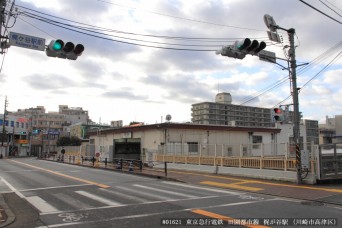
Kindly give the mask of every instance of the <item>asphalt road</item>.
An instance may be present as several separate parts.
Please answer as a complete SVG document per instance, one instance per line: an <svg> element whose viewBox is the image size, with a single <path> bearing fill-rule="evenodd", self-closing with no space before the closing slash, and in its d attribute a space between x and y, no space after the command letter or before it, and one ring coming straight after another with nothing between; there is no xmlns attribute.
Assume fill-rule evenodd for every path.
<svg viewBox="0 0 342 228"><path fill-rule="evenodd" d="M266 227L274 227L278 225L293 224L285 227L322 227L324 223L329 223L335 227L342 227L342 221L338 221L342 212L342 207L338 206L298 200L254 193L230 190L219 188L168 181L86 167L75 166L39 160L32 158L25 158L21 159L0 159L0 192L17 218L9 227L142 227L176 227L185 226L190 224L205 227L219 227L221 223L242 222L244 227L254 227L250 224L262 223ZM314 226L298 223L314 223Z"/></svg>

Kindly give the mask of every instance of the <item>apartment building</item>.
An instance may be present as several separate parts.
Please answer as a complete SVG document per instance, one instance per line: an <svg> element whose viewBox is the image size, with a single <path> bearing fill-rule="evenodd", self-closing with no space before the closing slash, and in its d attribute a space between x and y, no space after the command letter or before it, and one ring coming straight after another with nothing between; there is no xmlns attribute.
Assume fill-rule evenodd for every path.
<svg viewBox="0 0 342 228"><path fill-rule="evenodd" d="M196 124L223 125L233 126L248 127L272 127L275 125L272 121L272 110L267 108L254 107L248 106L236 105L232 104L232 98L230 93L221 92L217 94L214 102L204 102L192 104L192 122Z"/></svg>
<svg viewBox="0 0 342 228"><path fill-rule="evenodd" d="M88 112L79 107L75 108L70 108L66 105L59 105L59 109L58 112L46 112L45 106L37 106L36 108L18 109L17 112L11 113L16 116L22 116L28 118L28 137L30 141L30 155L38 156L40 152L56 152L57 148L56 143L59 137L63 135L68 135L68 132L62 130L67 126L78 123L87 124L92 122L89 118Z"/></svg>
<svg viewBox="0 0 342 228"><path fill-rule="evenodd" d="M1 128L0 135L0 154L3 156L17 156L26 155L29 148L29 141L28 137L29 129L29 120L24 117L20 117L9 114L5 115L1 114L0 117L0 124Z"/></svg>

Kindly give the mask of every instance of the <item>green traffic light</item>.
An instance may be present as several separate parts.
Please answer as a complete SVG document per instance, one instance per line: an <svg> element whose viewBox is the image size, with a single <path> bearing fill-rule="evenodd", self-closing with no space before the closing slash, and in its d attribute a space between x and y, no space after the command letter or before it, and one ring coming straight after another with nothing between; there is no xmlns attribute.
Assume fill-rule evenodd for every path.
<svg viewBox="0 0 342 228"><path fill-rule="evenodd" d="M56 51L58 51L62 49L64 45L64 42L61 40L56 40L53 45L53 49Z"/></svg>

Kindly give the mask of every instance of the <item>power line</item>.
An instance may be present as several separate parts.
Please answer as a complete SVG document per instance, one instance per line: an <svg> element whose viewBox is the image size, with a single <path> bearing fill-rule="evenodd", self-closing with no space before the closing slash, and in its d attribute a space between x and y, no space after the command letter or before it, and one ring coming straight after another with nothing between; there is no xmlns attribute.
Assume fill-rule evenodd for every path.
<svg viewBox="0 0 342 228"><path fill-rule="evenodd" d="M301 2L312 8L320 13L333 20L339 23L340 24L342 24L342 22L339 21L328 15L316 8L306 2L302 0L298 0Z"/></svg>
<svg viewBox="0 0 342 228"><path fill-rule="evenodd" d="M342 15L337 12L326 4L321 0L319 0L321 3L334 12L341 17L342 17Z"/></svg>
<svg viewBox="0 0 342 228"><path fill-rule="evenodd" d="M117 6L131 9L136 10L144 11L148 13L154 14L166 17L168 17L176 19L185 20L200 23L207 24L217 26L227 27L232 28L245 30L260 31L264 31L266 30L261 30L250 28L241 27L215 23L212 22L202 21L203 20L185 18L171 15L169 15L157 12L144 10L136 8L136 7L127 6L115 3L109 1L101 0L97 0L100 2Z"/></svg>
<svg viewBox="0 0 342 228"><path fill-rule="evenodd" d="M340 51L327 65L323 67L320 71L304 84L301 88L301 90L304 88L311 82L316 78L323 72L329 68L333 62L334 62L339 58L342 53L342 51Z"/></svg>
<svg viewBox="0 0 342 228"><path fill-rule="evenodd" d="M57 17L50 15L50 16L78 24L86 25L86 27L69 24L54 20L32 13L25 11L20 11L20 15L22 15L34 19L59 27L90 36L96 37L102 39L129 44L148 47L159 48L173 50L196 51L217 51L212 49L200 49L178 48L164 47L152 45L138 43L134 43L134 42L139 42L156 44L161 45L179 46L206 47L214 47L218 48L224 46L222 45L227 45L228 40L233 40L237 38L200 38L179 37L161 36L157 36L142 34L130 33L98 27L94 30L94 26ZM147 36L155 38L161 38L174 39L178 40L180 39L184 40L187 39L192 41L201 42L205 42L209 39L212 43L216 39L216 42L226 42L223 44L209 45L187 44L158 42L154 41L144 40L126 37L108 34L109 33L98 32L101 31L109 31L117 33L129 34L130 35ZM131 42L107 38L102 36L109 36L121 39L135 41ZM33 10L32 11L40 13L40 12ZM42 13L44 15L48 14ZM22 8L29 9L24 7ZM92 29L88 28L91 27Z"/></svg>
<svg viewBox="0 0 342 228"><path fill-rule="evenodd" d="M204 38L192 37L172 36L163 36L157 35L141 34L123 31L106 28L101 27L71 20L64 18L45 13L25 7L24 6L16 5L17 7L25 9L40 14L50 17L69 22L81 25L87 26L88 27L84 27L78 26L78 27L87 29L91 29L96 31L100 31L111 32L129 35L142 36L157 38L171 39L182 40L198 40L202 42L216 42L220 41L223 42L227 40L236 39L242 39L240 38ZM52 20L45 17L44 17L22 10L21 12L31 15L32 15L49 20ZM268 37L260 37L258 38L254 38L257 39L268 39Z"/></svg>

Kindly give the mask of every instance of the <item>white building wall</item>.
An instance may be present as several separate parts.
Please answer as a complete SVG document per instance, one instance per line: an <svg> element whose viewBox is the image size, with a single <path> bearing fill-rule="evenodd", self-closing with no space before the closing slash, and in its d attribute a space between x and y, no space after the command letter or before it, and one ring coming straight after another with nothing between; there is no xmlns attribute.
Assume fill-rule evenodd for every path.
<svg viewBox="0 0 342 228"><path fill-rule="evenodd" d="M161 128L159 129L150 129L142 131L137 131L125 133L110 133L106 135L102 131L102 135L92 136L90 137L95 139L96 152L104 152L99 148L111 148L114 139L130 138L141 139L141 152L143 157L149 153L161 152L168 153L174 153L188 155L190 150L189 149L191 143L195 143L198 144L198 155L205 156L246 156L251 155L259 156L263 154L268 155L274 153L274 138L272 133L262 132L253 132L253 134L246 132L209 130L185 129L168 128L168 129ZM253 136L262 136L262 143L252 146L252 140ZM106 153L113 153L111 151L106 151ZM242 149L245 154L241 154ZM108 154L105 156L110 157L110 155Z"/></svg>

